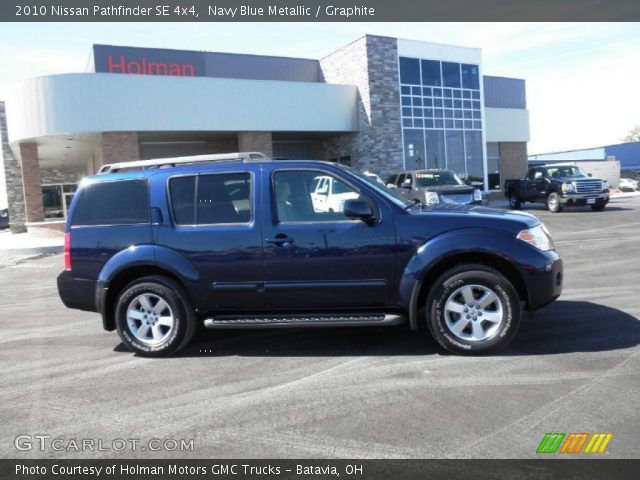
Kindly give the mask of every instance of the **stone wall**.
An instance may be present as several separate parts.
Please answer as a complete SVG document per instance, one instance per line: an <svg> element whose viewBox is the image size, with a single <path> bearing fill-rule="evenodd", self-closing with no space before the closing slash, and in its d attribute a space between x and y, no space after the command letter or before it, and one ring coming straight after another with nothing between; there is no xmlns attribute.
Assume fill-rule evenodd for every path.
<svg viewBox="0 0 640 480"><path fill-rule="evenodd" d="M370 170L384 177L392 172L402 169L402 141L397 42L394 38L366 35L320 60L323 79L326 83L356 85L358 89L358 113L359 133L339 135L324 142L325 159L350 156L352 160L352 166L360 170Z"/></svg>
<svg viewBox="0 0 640 480"><path fill-rule="evenodd" d="M261 152L269 157L273 157L272 132L240 132L238 135L238 148L240 152Z"/></svg>
<svg viewBox="0 0 640 480"><path fill-rule="evenodd" d="M42 183L43 185L52 184L77 184L86 175L84 169L50 169L46 170L41 170Z"/></svg>
<svg viewBox="0 0 640 480"><path fill-rule="evenodd" d="M27 222L39 222L44 220L44 210L42 200L42 181L40 169L37 144L25 142L20 144L20 151L22 170L22 175L26 218Z"/></svg>
<svg viewBox="0 0 640 480"><path fill-rule="evenodd" d="M22 169L20 163L9 146L8 137L5 106L4 102L0 102L0 133L1 153L3 161L9 213L10 219L10 228L13 233L22 233L27 231L25 224L26 220L24 198L22 175Z"/></svg>
<svg viewBox="0 0 640 480"><path fill-rule="evenodd" d="M526 142L501 142L499 145L500 167L501 183L503 187L505 179L524 178L528 168L527 153L527 146Z"/></svg>

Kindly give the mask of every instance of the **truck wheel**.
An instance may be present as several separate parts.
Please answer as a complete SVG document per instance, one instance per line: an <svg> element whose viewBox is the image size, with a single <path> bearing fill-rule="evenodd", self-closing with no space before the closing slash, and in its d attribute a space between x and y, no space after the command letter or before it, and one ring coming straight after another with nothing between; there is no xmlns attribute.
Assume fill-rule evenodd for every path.
<svg viewBox="0 0 640 480"><path fill-rule="evenodd" d="M448 351L458 354L483 354L495 352L507 346L516 334L519 326L521 314L520 299L513 285L498 271L482 265L460 265L446 272L436 280L428 296L427 303L427 323L430 331L438 343Z"/></svg>
<svg viewBox="0 0 640 480"><path fill-rule="evenodd" d="M194 335L197 324L194 312L181 286L169 278L158 276L148 276L136 280L127 285L119 295L116 303L115 314L116 325L118 333L125 346L130 350L143 356L155 357L169 355L175 353L187 345Z"/></svg>
<svg viewBox="0 0 640 480"><path fill-rule="evenodd" d="M517 195L513 193L509 193L508 197L509 207L511 209L520 209L521 207L521 201L519 197Z"/></svg>
<svg viewBox="0 0 640 480"><path fill-rule="evenodd" d="M605 208L606 204L602 203L600 204L591 205L591 209L594 211L603 211Z"/></svg>
<svg viewBox="0 0 640 480"><path fill-rule="evenodd" d="M553 193L550 193L547 199L547 206L549 211L553 213L557 213L562 211L563 207L560 201L560 197L558 193L554 192L551 192Z"/></svg>

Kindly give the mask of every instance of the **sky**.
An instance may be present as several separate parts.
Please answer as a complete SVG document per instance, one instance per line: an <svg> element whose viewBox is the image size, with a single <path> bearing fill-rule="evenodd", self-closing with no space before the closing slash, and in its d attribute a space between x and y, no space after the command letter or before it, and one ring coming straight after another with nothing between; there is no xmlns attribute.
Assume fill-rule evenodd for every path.
<svg viewBox="0 0 640 480"><path fill-rule="evenodd" d="M367 33L472 47L482 48L484 74L526 79L531 138L527 150L531 154L591 147L619 143L629 130L640 123L640 23L196 23L2 23L0 27L0 101L8 95L11 84L22 79L41 75L86 71L92 44L97 43L116 45L201 50L313 58L320 58Z"/></svg>

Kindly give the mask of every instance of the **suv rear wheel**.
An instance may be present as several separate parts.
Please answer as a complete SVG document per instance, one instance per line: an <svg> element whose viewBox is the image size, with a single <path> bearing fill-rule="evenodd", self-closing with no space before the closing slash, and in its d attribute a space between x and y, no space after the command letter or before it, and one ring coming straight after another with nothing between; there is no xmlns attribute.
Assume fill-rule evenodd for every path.
<svg viewBox="0 0 640 480"><path fill-rule="evenodd" d="M518 330L521 313L520 299L513 285L498 271L482 265L461 265L446 272L436 280L427 300L427 324L432 335L441 346L454 353L473 354L491 353L500 350L510 343Z"/></svg>
<svg viewBox="0 0 640 480"><path fill-rule="evenodd" d="M116 303L115 317L117 330L122 341L129 350L144 356L160 356L169 355L177 352L189 343L193 336L197 325L195 315L181 286L171 279L160 276L148 276L136 280L127 285L120 294Z"/></svg>

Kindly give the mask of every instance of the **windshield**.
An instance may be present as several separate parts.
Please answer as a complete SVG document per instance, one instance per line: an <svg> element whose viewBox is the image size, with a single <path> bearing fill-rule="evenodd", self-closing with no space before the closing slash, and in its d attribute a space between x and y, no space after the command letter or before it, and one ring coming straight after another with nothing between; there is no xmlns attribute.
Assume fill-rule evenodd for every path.
<svg viewBox="0 0 640 480"><path fill-rule="evenodd" d="M417 172L415 176L416 177L415 184L418 187L426 187L450 185L463 185L463 183L455 173L451 171L443 170L444 171L424 172Z"/></svg>
<svg viewBox="0 0 640 480"><path fill-rule="evenodd" d="M343 168L367 183L367 185L397 205L404 208L415 204L394 191L379 183L375 180L365 175L346 166L343 166Z"/></svg>
<svg viewBox="0 0 640 480"><path fill-rule="evenodd" d="M547 173L550 178L577 177L587 177L587 174L578 167L576 166L560 166L556 167L551 167L547 168Z"/></svg>

